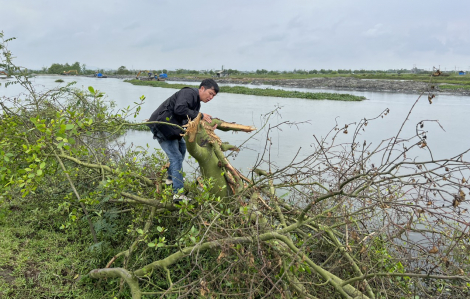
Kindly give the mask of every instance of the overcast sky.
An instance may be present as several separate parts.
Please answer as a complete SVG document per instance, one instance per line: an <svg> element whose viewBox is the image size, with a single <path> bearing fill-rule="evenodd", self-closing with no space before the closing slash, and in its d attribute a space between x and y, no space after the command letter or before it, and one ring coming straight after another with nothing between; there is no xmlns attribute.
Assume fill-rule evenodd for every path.
<svg viewBox="0 0 470 299"><path fill-rule="evenodd" d="M98 67L116 69L122 65L130 69L218 69L222 67L243 70L266 69L270 70L317 69L380 69L417 67L427 69L440 65L442 69L470 69L470 0L395 0L391 1L373 0L141 0L130 1L118 0L81 1L35 0L0 0L0 28L7 37L17 37L15 41L9 42L9 48L17 58L15 64L33 69L48 67L53 63L73 63L78 61L90 68Z"/></svg>

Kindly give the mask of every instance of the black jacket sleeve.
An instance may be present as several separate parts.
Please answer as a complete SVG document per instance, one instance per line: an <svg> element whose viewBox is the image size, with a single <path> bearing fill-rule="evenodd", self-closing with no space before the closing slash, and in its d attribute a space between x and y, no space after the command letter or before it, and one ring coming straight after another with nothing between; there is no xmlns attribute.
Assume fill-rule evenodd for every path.
<svg viewBox="0 0 470 299"><path fill-rule="evenodd" d="M192 119L196 118L199 112L196 110L192 110L190 106L194 106L195 98L197 99L197 94L195 97L194 90L187 88L189 89L182 89L178 94L176 99L173 113L178 116L182 118L187 118L187 116L191 119Z"/></svg>
<svg viewBox="0 0 470 299"><path fill-rule="evenodd" d="M185 87L174 94L160 105L156 111L155 110L148 121L160 121L175 124L181 127L188 122L188 118L193 119L197 117L200 108L200 104L198 90L194 88ZM184 131L176 127L163 124L150 124L149 126L155 137L156 130L160 131L166 139L180 139Z"/></svg>

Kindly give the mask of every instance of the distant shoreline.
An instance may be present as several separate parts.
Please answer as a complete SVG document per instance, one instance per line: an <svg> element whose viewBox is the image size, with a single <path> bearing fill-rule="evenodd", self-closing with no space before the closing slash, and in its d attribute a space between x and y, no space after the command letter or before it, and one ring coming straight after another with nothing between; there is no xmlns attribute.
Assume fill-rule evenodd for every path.
<svg viewBox="0 0 470 299"><path fill-rule="evenodd" d="M237 78L223 77L221 78L214 78L216 82L225 84L254 85L268 85L292 88L301 88L312 89L312 92L321 92L321 89L325 89L347 91L360 91L381 92L404 93L420 94L427 91L429 87L428 83L418 81L408 80L380 79L363 79L348 77L319 77L304 79L275 79L253 78ZM450 94L455 95L470 96L470 89L444 89L439 87L448 84L442 83L435 83L432 92L438 94ZM201 82L205 77L193 77L188 76L184 77L168 77L165 81ZM126 80L131 80L135 79L135 75L107 75L107 78L114 78ZM91 75L78 75L86 77L95 77ZM74 77L68 76L56 75L62 77Z"/></svg>
<svg viewBox="0 0 470 299"><path fill-rule="evenodd" d="M270 79L252 79L224 78L214 78L218 83L246 85L244 84L259 85L268 85L292 88L303 88L312 89L312 92L321 92L321 89L325 89L347 91L359 91L382 92L405 93L420 94L427 91L430 84L423 82L408 80L378 79L361 79L345 77L317 77L319 78L301 79L282 79L278 80ZM449 94L466 96L470 96L470 90L448 89L443 90L439 89L439 84L434 84L435 87L433 91L438 94ZM203 79L195 78L193 79L185 77L180 78L176 77L169 77L166 81L176 81L199 82Z"/></svg>

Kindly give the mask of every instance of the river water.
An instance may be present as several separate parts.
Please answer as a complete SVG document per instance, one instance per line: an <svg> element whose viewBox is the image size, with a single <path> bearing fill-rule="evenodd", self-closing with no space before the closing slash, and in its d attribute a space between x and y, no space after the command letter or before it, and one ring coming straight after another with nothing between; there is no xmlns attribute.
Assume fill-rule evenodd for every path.
<svg viewBox="0 0 470 299"><path fill-rule="evenodd" d="M299 122L299 125L285 125L271 132L271 160L281 167L287 165L298 154L298 160L312 153L311 145L315 143L314 135L318 138L324 137L337 124L341 126L357 122L363 118L373 118L389 107L390 113L382 119L370 123L357 141L362 144L364 140L375 144L396 134L418 95L381 92L365 92L296 88L283 88L288 90L347 93L364 96L368 99L361 102L351 102L267 97L219 93L210 103L202 104L201 111L229 122L235 122L260 128L264 125L264 116L279 107L278 113L272 115L267 126L245 144L241 152L235 157L231 158L234 166L246 173L265 149L267 129L285 121ZM457 155L470 147L470 140L466 131L469 123L467 119L470 114L470 98L464 96L440 95L433 99L433 103L429 104L426 94L419 101L404 128L402 137L414 135L416 124L422 120L438 120L444 130L436 123L426 123L425 128L428 132L428 143L435 159ZM135 86L120 79L109 78L103 79L85 77L39 76L31 79L37 91L45 90L56 87L75 81L77 88L86 89L90 86L105 93L108 100L114 101L120 109L132 105L143 95L147 98L136 121L145 121L160 104L174 93L176 89L160 88L145 86ZM129 144L160 148L149 132L131 131L121 139ZM217 131L223 141L227 141L234 145L240 145L254 133L234 133ZM1 80L0 97L22 97L23 88L18 85L4 87L5 80ZM418 150L410 153L420 160L429 160L428 150ZM352 134L341 134L335 142L351 142ZM247 87L266 88L277 88L270 86L251 86ZM65 83L53 82L59 78L63 79ZM347 131L353 132L355 126L351 125ZM190 85L198 84L191 81Z"/></svg>

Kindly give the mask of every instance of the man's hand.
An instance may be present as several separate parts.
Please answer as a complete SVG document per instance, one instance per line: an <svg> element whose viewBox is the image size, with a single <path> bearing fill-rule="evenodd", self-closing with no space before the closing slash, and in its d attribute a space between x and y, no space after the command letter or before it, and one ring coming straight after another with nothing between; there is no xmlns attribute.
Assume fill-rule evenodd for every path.
<svg viewBox="0 0 470 299"><path fill-rule="evenodd" d="M204 117L203 116L203 120L209 123L213 122L212 121L212 117L209 115L205 113L203 113Z"/></svg>

